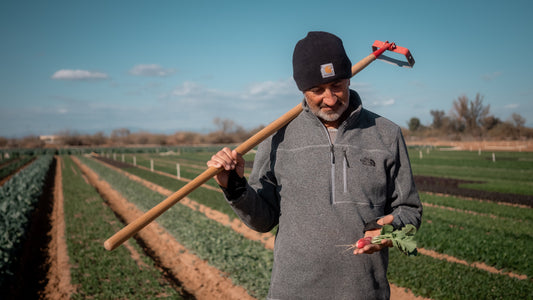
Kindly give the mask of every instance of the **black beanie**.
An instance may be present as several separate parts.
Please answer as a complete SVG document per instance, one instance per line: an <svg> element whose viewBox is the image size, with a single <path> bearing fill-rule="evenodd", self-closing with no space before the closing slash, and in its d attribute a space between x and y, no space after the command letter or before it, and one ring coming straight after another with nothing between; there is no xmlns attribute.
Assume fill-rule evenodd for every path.
<svg viewBox="0 0 533 300"><path fill-rule="evenodd" d="M300 91L305 91L315 86L341 79L351 78L351 62L347 56L341 39L334 35L326 32L317 31L309 32L307 36L296 44L293 54L293 76Z"/></svg>

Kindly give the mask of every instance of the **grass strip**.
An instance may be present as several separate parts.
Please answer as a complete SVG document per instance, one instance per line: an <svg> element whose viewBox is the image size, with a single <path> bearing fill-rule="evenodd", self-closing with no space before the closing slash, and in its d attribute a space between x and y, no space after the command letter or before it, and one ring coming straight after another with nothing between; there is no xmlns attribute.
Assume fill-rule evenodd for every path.
<svg viewBox="0 0 533 300"><path fill-rule="evenodd" d="M488 201L469 200L453 196L432 195L434 194L420 192L420 197L423 202L452 208L474 212L482 214L492 215L496 217L503 218L513 219L519 222L523 222L524 225L529 224L529 226L533 226L531 223L533 222L533 209L500 204Z"/></svg>
<svg viewBox="0 0 533 300"><path fill-rule="evenodd" d="M68 252L72 267L71 274L73 284L78 286L77 293L72 295L73 299L150 299L154 298L167 299L182 299L181 295L166 281L151 259L144 255L142 250L133 239L128 242L140 254L143 263L140 267L125 247L121 247L111 252L106 251L102 245L106 238L122 227L111 210L103 204L103 200L92 186L85 182L81 175L81 172L69 157L63 156L64 161L63 178L63 186L66 230Z"/></svg>
<svg viewBox="0 0 533 300"><path fill-rule="evenodd" d="M530 226L526 226L517 220L503 219L497 219L485 216L475 215L452 211L426 206L424 210L424 222L417 234L418 246L456 257L471 262L483 262L498 269L511 271L527 275L530 279L533 275L533 261L530 257L530 253L533 248L533 234Z"/></svg>
<svg viewBox="0 0 533 300"><path fill-rule="evenodd" d="M388 270L388 276L390 281L398 286L409 287L415 294L436 300L441 299L529 299L533 293L533 283L529 280L521 280L503 275L489 273L485 271L459 264L452 263L427 256L420 255L416 257L408 257L393 249L390 250L390 262Z"/></svg>
<svg viewBox="0 0 533 300"><path fill-rule="evenodd" d="M183 244L187 249L228 275L234 283L243 287L253 296L259 298L265 298L268 292L273 256L272 251L265 249L260 242L251 241L227 227L215 221L209 219L201 213L181 205L175 205L158 218L157 222L173 235L179 243ZM143 211L149 210L165 198L165 197L133 181L119 173L93 160L84 157L80 159L127 199Z"/></svg>

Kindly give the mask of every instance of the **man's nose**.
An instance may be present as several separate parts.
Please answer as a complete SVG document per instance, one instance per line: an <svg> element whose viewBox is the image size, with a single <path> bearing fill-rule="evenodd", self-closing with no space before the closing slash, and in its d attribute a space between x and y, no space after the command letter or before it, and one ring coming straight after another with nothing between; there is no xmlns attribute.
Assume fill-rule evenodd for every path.
<svg viewBox="0 0 533 300"><path fill-rule="evenodd" d="M327 105L329 106L333 106L336 104L337 100L337 96L328 88L326 88L324 92L323 102Z"/></svg>

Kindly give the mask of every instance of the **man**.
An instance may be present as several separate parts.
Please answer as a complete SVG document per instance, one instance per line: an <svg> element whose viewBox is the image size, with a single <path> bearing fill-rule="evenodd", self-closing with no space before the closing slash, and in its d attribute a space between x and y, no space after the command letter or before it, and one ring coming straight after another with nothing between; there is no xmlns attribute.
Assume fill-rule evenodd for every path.
<svg viewBox="0 0 533 300"><path fill-rule="evenodd" d="M390 224L399 229L407 224L420 225L422 208L413 180L406 147L399 126L363 108L358 93L349 89L351 74L351 63L339 38L327 32L311 32L298 42L293 52L293 75L298 87L304 93L303 112L287 125L259 145L249 182L244 177L244 161L241 155L227 148L222 149L208 162L208 166L225 169L215 177L229 203L245 224L257 231L266 232L279 225L275 241L274 260L268 299L389 299L390 291L387 279L388 249L393 244L388 239L379 245L369 245L351 252L341 246L355 243L360 237L379 235L381 225Z"/></svg>

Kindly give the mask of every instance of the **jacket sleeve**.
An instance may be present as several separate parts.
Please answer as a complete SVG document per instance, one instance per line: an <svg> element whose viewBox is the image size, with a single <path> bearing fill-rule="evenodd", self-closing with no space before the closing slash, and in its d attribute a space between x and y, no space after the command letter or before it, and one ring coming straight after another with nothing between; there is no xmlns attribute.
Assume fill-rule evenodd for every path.
<svg viewBox="0 0 533 300"><path fill-rule="evenodd" d="M271 139L266 139L259 147L254 162L254 166L248 182L245 185L245 190L241 193L237 193L236 197L232 197L230 193L225 192L226 199L232 208L242 221L249 227L259 232L267 232L271 230L278 224L280 211L279 204L279 195L277 189L277 184L271 168L270 151L270 145Z"/></svg>
<svg viewBox="0 0 533 300"><path fill-rule="evenodd" d="M389 212L394 216L393 225L396 228L401 228L407 224L412 224L418 228L420 227L423 208L415 185L406 145L400 129L398 128L397 138L391 149L396 153L395 162L391 170L391 175L388 194L389 198Z"/></svg>

